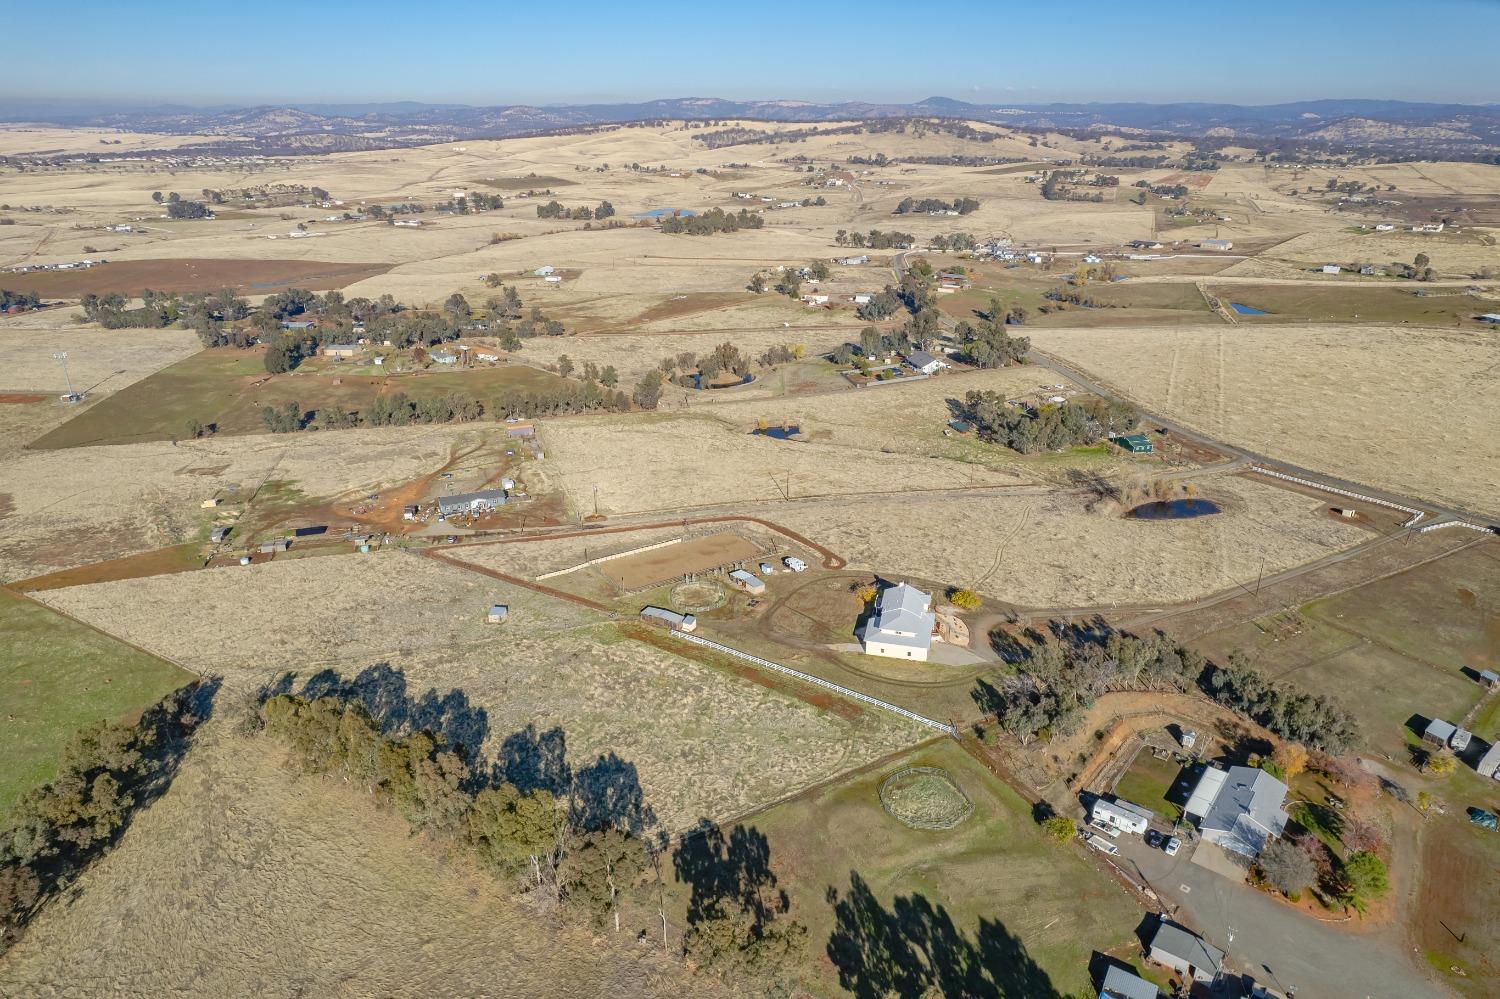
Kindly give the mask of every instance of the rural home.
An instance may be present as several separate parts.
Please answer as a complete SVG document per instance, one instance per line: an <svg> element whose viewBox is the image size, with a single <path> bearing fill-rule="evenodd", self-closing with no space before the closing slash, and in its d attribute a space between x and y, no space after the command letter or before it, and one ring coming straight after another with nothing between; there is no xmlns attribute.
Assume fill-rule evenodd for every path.
<svg viewBox="0 0 1500 999"><path fill-rule="evenodd" d="M803 304L810 306L819 306L826 305L830 297L825 294L803 294L800 299Z"/></svg>
<svg viewBox="0 0 1500 999"><path fill-rule="evenodd" d="M555 274L556 268L550 265L545 265L534 270L534 276L543 277Z"/></svg>
<svg viewBox="0 0 1500 999"><path fill-rule="evenodd" d="M867 623L861 638L864 654L926 662L931 646L936 618L931 609L931 596L903 582L884 590L877 599L875 613Z"/></svg>
<svg viewBox="0 0 1500 999"><path fill-rule="evenodd" d="M428 356L431 361L436 364L447 365L454 365L457 361L457 355L453 353L439 350L430 352Z"/></svg>
<svg viewBox="0 0 1500 999"><path fill-rule="evenodd" d="M1131 802L1117 798L1113 802L1100 798L1094 801L1090 809L1090 822L1112 827L1122 832L1138 835L1144 834L1154 816L1153 812Z"/></svg>
<svg viewBox="0 0 1500 999"><path fill-rule="evenodd" d="M765 592L766 587L764 582L752 573L742 569L737 569L729 572L729 578L735 586L752 594L761 594Z"/></svg>
<svg viewBox="0 0 1500 999"><path fill-rule="evenodd" d="M1326 264L1321 267L1321 273L1335 275L1340 274L1342 270L1341 266L1337 264Z"/></svg>
<svg viewBox="0 0 1500 999"><path fill-rule="evenodd" d="M280 325L282 330L291 331L304 331L316 328L317 324L313 321L301 320L295 321L283 321Z"/></svg>
<svg viewBox="0 0 1500 999"><path fill-rule="evenodd" d="M1117 965L1111 965L1106 972L1101 984L1100 999L1159 999L1159 991L1154 984Z"/></svg>
<svg viewBox="0 0 1500 999"><path fill-rule="evenodd" d="M945 366L944 362L935 357L927 351L918 350L906 355L906 363L914 369L924 375L932 375Z"/></svg>
<svg viewBox="0 0 1500 999"><path fill-rule="evenodd" d="M446 517L461 514L469 514L486 512L506 502L506 494L504 490L484 490L476 492L459 494L438 498L438 511Z"/></svg>
<svg viewBox="0 0 1500 999"><path fill-rule="evenodd" d="M505 429L507 436L521 438L534 436L536 431L534 423L529 420L519 420L514 422L508 422Z"/></svg>
<svg viewBox="0 0 1500 999"><path fill-rule="evenodd" d="M1163 920L1159 924L1150 944L1148 955L1151 960L1190 978L1197 983L1210 983L1219 975L1225 954L1195 934L1176 924Z"/></svg>
<svg viewBox="0 0 1500 999"><path fill-rule="evenodd" d="M1233 249L1233 244L1230 240L1220 239L1206 239L1200 241L1198 245L1200 249L1209 250L1219 252L1223 252Z"/></svg>
<svg viewBox="0 0 1500 999"><path fill-rule="evenodd" d="M1128 243L1130 248L1141 250L1152 250L1163 249L1163 243L1153 240L1133 240Z"/></svg>
<svg viewBox="0 0 1500 999"><path fill-rule="evenodd" d="M1381 223L1374 227L1376 232L1390 232L1395 230L1395 225L1388 223Z"/></svg>
<svg viewBox="0 0 1500 999"><path fill-rule="evenodd" d="M1097 264L1102 262L1102 258L1092 253L1083 255L1082 262L1086 264Z"/></svg>
<svg viewBox="0 0 1500 999"><path fill-rule="evenodd" d="M836 258L836 263L845 266L861 266L867 264L870 258L866 255L858 255L839 258Z"/></svg>
<svg viewBox="0 0 1500 999"><path fill-rule="evenodd" d="M873 298L872 293L855 293L851 298L851 302L856 305L868 304Z"/></svg>
<svg viewBox="0 0 1500 999"><path fill-rule="evenodd" d="M1446 223L1440 222L1435 223L1430 223L1422 224L1411 227L1411 231L1417 233L1440 233L1444 231Z"/></svg>
<svg viewBox="0 0 1500 999"><path fill-rule="evenodd" d="M361 348L355 344L327 344L320 348L320 353L324 356L341 360L354 357L361 352Z"/></svg>
<svg viewBox="0 0 1500 999"><path fill-rule="evenodd" d="M1132 453L1153 453L1153 445L1150 439L1144 434L1137 434L1123 435L1112 438L1114 444Z"/></svg>
<svg viewBox="0 0 1500 999"><path fill-rule="evenodd" d="M1184 810L1187 816L1197 820L1202 838L1227 850L1252 858L1257 857L1268 841L1281 835L1288 820L1283 804L1288 790L1285 784L1264 770L1236 765L1227 771L1210 766L1205 769Z"/></svg>
<svg viewBox="0 0 1500 999"><path fill-rule="evenodd" d="M1477 317L1478 321L1491 324L1500 324L1500 313L1489 313L1487 314L1483 314Z"/></svg>
<svg viewBox="0 0 1500 999"><path fill-rule="evenodd" d="M1437 748L1445 748L1458 730L1456 726L1442 719L1431 719L1425 729L1422 736L1423 741Z"/></svg>
<svg viewBox="0 0 1500 999"><path fill-rule="evenodd" d="M641 610L640 617L644 622L657 626L690 633L696 629L696 618L690 614L681 614L667 609L654 606L647 606Z"/></svg>

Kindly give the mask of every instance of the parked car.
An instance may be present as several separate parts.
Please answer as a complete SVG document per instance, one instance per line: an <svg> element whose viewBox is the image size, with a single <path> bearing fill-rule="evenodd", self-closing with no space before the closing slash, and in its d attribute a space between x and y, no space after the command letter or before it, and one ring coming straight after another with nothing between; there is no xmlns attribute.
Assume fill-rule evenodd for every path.
<svg viewBox="0 0 1500 999"><path fill-rule="evenodd" d="M1157 831L1153 829L1148 829L1145 834L1144 838L1147 846L1154 848L1160 847L1163 843L1163 836Z"/></svg>
<svg viewBox="0 0 1500 999"><path fill-rule="evenodd" d="M1178 837L1174 836L1167 838L1163 849L1167 856L1176 856L1180 849L1181 843Z"/></svg>

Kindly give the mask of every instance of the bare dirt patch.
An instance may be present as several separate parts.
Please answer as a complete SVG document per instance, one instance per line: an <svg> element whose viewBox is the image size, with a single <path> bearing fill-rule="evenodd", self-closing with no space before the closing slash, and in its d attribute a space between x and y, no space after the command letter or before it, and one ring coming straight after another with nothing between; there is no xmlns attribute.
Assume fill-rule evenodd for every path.
<svg viewBox="0 0 1500 999"><path fill-rule="evenodd" d="M173 292L207 291L227 287L253 294L265 294L293 286L316 290L336 289L386 273L391 264L294 260L164 258L149 260L115 260L83 270L34 272L7 278L44 297L79 298L87 294L111 294L137 295L144 289Z"/></svg>
<svg viewBox="0 0 1500 999"><path fill-rule="evenodd" d="M757 557L762 549L748 539L732 532L720 532L647 552L612 560L601 565L603 575L627 591L642 589L690 574L708 571L727 564Z"/></svg>

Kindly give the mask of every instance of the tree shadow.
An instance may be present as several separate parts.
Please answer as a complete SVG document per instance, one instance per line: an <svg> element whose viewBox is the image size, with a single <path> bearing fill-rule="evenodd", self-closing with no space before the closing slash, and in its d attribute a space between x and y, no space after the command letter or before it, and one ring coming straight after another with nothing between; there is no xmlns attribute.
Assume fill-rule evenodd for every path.
<svg viewBox="0 0 1500 999"><path fill-rule="evenodd" d="M575 774L570 792L569 811L574 824L587 831L614 829L638 836L657 823L654 811L645 801L636 766L611 752L597 758L595 762L579 769Z"/></svg>
<svg viewBox="0 0 1500 999"><path fill-rule="evenodd" d="M979 999L1062 999L1046 972L1030 957L1021 941L999 921L981 918L973 935L957 928L945 908L918 894L896 897L889 909L881 903L858 872L851 872L849 890L841 896L830 887L828 899L833 904L836 924L827 944L826 954L838 971L841 986L860 999L884 999L889 996L914 997L933 995Z"/></svg>
<svg viewBox="0 0 1500 999"><path fill-rule="evenodd" d="M1115 633L1114 629L1100 613L1090 617L1069 621L1049 620L1047 628L1055 639L1076 646L1102 643Z"/></svg>
<svg viewBox="0 0 1500 999"><path fill-rule="evenodd" d="M377 663L362 670L350 680L330 669L325 669L308 678L297 695L309 701L326 696L360 703L388 736L425 731L441 738L448 746L461 749L469 759L477 761L489 733L488 712L483 708L472 704L464 691L456 689L440 695L434 687L417 697L412 696L404 673L388 663Z"/></svg>
<svg viewBox="0 0 1500 999"><path fill-rule="evenodd" d="M557 726L539 732L533 723L510 735L502 741L493 769L495 782L503 780L515 786L525 794L542 789L558 796L565 794L573 783L572 771L566 759L566 734Z"/></svg>
<svg viewBox="0 0 1500 999"><path fill-rule="evenodd" d="M780 888L770 864L770 847L766 836L756 828L736 824L726 835L722 827L703 817L693 829L684 834L673 858L675 880L691 887L686 920L691 928L711 919L727 909L752 912L757 922L767 922L789 907L789 899Z"/></svg>

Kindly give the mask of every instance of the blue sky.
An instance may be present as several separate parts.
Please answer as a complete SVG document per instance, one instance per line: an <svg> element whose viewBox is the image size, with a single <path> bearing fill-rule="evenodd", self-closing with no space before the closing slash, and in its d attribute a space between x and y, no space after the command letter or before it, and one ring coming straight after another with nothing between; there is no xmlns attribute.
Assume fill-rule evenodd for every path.
<svg viewBox="0 0 1500 999"><path fill-rule="evenodd" d="M395 3L375 0L294 3L275 0L245 3L76 1L11 4L4 18L9 42L0 75L0 96L169 101L184 104L410 100L480 104L632 101L659 97L909 101L937 94L984 103L1096 100L1271 102L1360 97L1481 103L1500 100L1500 84L1489 48L1500 34L1500 0L1365 0L1357 5L1281 0L1161 0L1150 4L992 0L988 3L832 2L797 4L653 3L589 0L511 4L456 2Z"/></svg>

